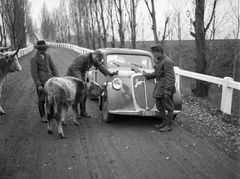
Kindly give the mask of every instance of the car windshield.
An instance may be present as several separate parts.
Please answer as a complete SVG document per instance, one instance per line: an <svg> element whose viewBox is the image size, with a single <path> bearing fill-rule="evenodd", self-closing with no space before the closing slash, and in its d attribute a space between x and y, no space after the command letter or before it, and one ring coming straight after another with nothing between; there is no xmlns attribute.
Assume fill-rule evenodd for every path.
<svg viewBox="0 0 240 179"><path fill-rule="evenodd" d="M118 54L111 54L107 55L107 65L109 68L118 67L136 67L143 68L152 69L153 67L151 59L151 57L143 55L138 55L132 54L134 55Z"/></svg>

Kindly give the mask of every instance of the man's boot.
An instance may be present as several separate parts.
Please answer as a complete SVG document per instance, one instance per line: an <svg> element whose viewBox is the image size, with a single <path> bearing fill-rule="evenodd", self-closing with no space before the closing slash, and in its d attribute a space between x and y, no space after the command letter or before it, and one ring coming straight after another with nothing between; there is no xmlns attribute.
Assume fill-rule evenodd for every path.
<svg viewBox="0 0 240 179"><path fill-rule="evenodd" d="M154 126L155 128L160 129L166 126L167 124L167 119L166 112L164 111L160 111L160 112L159 116L156 116L162 119L163 120L162 123Z"/></svg>
<svg viewBox="0 0 240 179"><path fill-rule="evenodd" d="M44 104L38 104L39 111L41 119L41 122L46 123L47 123L47 120L45 116L45 109Z"/></svg>
<svg viewBox="0 0 240 179"><path fill-rule="evenodd" d="M85 102L82 102L80 105L81 112L81 116L88 118L92 118L91 117L86 111L86 106Z"/></svg>
<svg viewBox="0 0 240 179"><path fill-rule="evenodd" d="M158 130L161 132L171 131L173 129L172 124L173 126L173 112L168 112L167 120L168 118L167 123L167 125L166 125L162 128Z"/></svg>
<svg viewBox="0 0 240 179"><path fill-rule="evenodd" d="M168 112L168 122L171 127L173 127L174 124L173 117L174 116L173 112Z"/></svg>

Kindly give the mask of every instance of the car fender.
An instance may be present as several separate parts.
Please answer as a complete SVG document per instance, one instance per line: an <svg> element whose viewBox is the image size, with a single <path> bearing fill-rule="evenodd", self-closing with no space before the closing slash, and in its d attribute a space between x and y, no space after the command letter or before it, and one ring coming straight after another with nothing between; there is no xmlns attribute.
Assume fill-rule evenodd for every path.
<svg viewBox="0 0 240 179"><path fill-rule="evenodd" d="M173 94L174 108L174 110L181 110L182 108L182 99L181 94L179 90L175 90L177 91Z"/></svg>

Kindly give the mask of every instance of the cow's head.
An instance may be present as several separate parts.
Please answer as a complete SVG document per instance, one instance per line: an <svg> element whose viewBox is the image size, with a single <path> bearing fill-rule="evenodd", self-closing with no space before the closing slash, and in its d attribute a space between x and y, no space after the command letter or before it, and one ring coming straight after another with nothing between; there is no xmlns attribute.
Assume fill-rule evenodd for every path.
<svg viewBox="0 0 240 179"><path fill-rule="evenodd" d="M22 69L21 65L20 65L18 60L17 53L19 52L20 46L19 46L17 50L13 51L9 51L1 53L0 51L0 57L3 57L6 61L8 65L8 71L10 72L21 71Z"/></svg>
<svg viewBox="0 0 240 179"><path fill-rule="evenodd" d="M88 82L86 86L87 90L86 88L86 94L88 98L95 98L100 97L104 90L104 89L99 86L100 85L93 81L89 82Z"/></svg>

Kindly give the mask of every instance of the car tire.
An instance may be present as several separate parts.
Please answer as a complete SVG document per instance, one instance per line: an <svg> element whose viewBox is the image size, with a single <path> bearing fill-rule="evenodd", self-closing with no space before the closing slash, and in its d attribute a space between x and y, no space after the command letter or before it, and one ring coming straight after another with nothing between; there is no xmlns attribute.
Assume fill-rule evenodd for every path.
<svg viewBox="0 0 240 179"><path fill-rule="evenodd" d="M114 115L109 113L107 102L108 103L107 99L106 98L104 101L103 99L102 111L103 117L103 121L107 123L110 123L114 121Z"/></svg>

